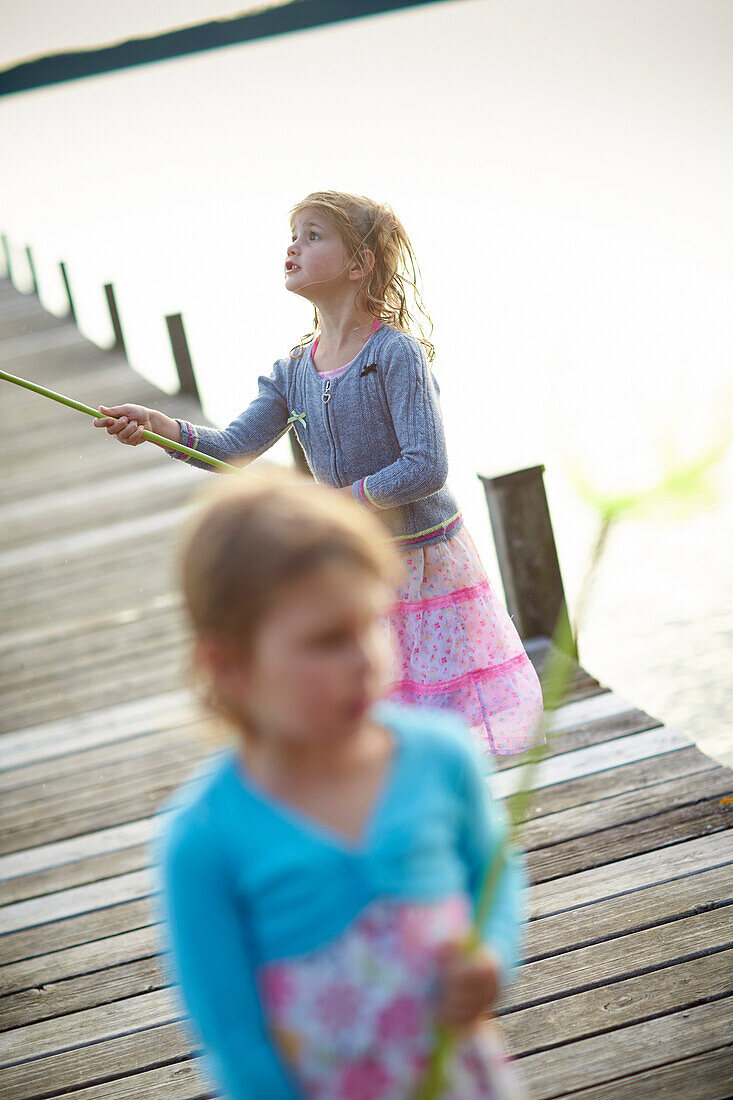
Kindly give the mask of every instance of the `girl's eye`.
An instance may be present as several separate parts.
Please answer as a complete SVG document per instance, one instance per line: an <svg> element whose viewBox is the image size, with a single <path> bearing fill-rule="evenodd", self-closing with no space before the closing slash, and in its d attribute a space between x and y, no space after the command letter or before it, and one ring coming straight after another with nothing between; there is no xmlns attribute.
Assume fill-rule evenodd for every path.
<svg viewBox="0 0 733 1100"><path fill-rule="evenodd" d="M315 231L311 231L309 235L310 239L313 240L318 240L319 236Z"/></svg>

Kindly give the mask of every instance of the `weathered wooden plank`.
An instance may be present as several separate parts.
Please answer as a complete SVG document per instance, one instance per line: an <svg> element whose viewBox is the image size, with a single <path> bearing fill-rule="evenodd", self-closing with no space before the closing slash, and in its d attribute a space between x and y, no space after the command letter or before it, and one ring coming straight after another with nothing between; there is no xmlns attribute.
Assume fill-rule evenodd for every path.
<svg viewBox="0 0 733 1100"><path fill-rule="evenodd" d="M53 326L33 328L26 331L17 331L3 340L0 352L0 362L13 373L18 372L11 364L16 364L40 353L53 353L63 348L72 351L80 350L85 341L75 326L69 324L63 327Z"/></svg>
<svg viewBox="0 0 733 1100"><path fill-rule="evenodd" d="M682 807L702 799L727 793L733 784L733 773L728 769L720 767L710 760L711 767L703 772L681 778L656 782L648 786L602 799L594 803L592 813L586 808L574 807L534 819L520 828L518 838L524 850L536 850L561 840L588 837L601 830L651 817L673 807Z"/></svg>
<svg viewBox="0 0 733 1100"><path fill-rule="evenodd" d="M14 654L16 663L21 666L30 662L40 664L45 675L53 674L55 665L63 660L64 647L74 647L83 654L88 647L90 634L97 641L104 641L107 635L116 641L115 649L122 650L129 633L129 624L164 618L172 633L180 635L182 630L181 601L177 593L166 592L147 598L138 591L129 593L126 605L113 610L100 611L99 604L91 603L88 609L76 606L77 616L62 623L47 623L37 626L16 626L8 630L0 646L0 659L3 665L3 678Z"/></svg>
<svg viewBox="0 0 733 1100"><path fill-rule="evenodd" d="M63 1093L67 1100L144 1100L148 1097L163 1097L167 1100L203 1100L213 1095L212 1086L207 1086L203 1059L191 1059L130 1076L120 1078L84 1089Z"/></svg>
<svg viewBox="0 0 733 1100"><path fill-rule="evenodd" d="M147 845L152 835L152 822L145 819L193 768L193 762L189 760L156 779L148 775L119 786L104 781L98 792L106 796L100 808L105 827L98 832L84 835L86 824L99 820L94 810L83 815L81 808L88 795L82 790L73 801L64 799L59 808L62 818L59 829L74 833L74 839L0 857L0 879L27 877L50 865L70 866L73 879L73 863L116 852L138 845ZM704 789L719 794L733 790L733 776L728 769L718 768L703 776L704 781L689 790L688 798L692 806L686 804L682 793L672 800L667 791L657 799L660 804L670 801L677 809L622 828L602 830L603 822L594 820L594 842L589 844L585 833L571 844L561 841L562 833L555 829L559 842L530 855L529 865L532 880L539 883L557 875L558 866L562 865L562 874L600 865L623 855L636 854L726 826L733 809L716 798L699 801ZM147 856L145 848L139 848L139 869L145 864ZM5 839L10 851L14 834L10 832ZM34 803L25 808L25 814L33 816ZM4 903L20 899L7 897L3 890ZM575 828L584 828L578 820Z"/></svg>
<svg viewBox="0 0 733 1100"><path fill-rule="evenodd" d="M601 787L596 773L578 777L570 781L535 791L526 812L527 821L537 820L546 815L572 808L581 808L582 813L590 814L595 811L587 808L600 806L605 799L621 794L641 791L656 781L703 773L715 767L716 763L694 746L690 745L659 756L654 756L604 771Z"/></svg>
<svg viewBox="0 0 733 1100"><path fill-rule="evenodd" d="M49 796L47 800L39 799L0 809L0 834L10 837L19 830L34 825L53 822L59 819L70 819L73 815L121 803L127 806L137 798L152 796L159 800L168 792L183 782L190 769L190 761L169 759L165 768L148 769L126 780L116 776L112 785L109 774L100 773L98 780L92 775L87 775L88 787L56 797ZM132 815L128 820L135 820L140 815Z"/></svg>
<svg viewBox="0 0 733 1100"><path fill-rule="evenodd" d="M683 842L660 851L651 852L534 886L528 892L529 912L532 917L540 917L574 909L593 902L620 896L639 889L676 879L691 873L729 864L733 861L733 834L729 832Z"/></svg>
<svg viewBox="0 0 733 1100"><path fill-rule="evenodd" d="M54 1055L35 1058L31 1061L0 1070L0 1096L5 1100L25 1100L48 1094L48 1082L52 1080L54 1093L62 1095L69 1090L124 1075L180 1061L191 1054L190 1043L178 1025L170 1024L165 1026L142 1030L107 1041L89 1045L82 1058L76 1048Z"/></svg>
<svg viewBox="0 0 733 1100"><path fill-rule="evenodd" d="M181 718L190 720L195 701L191 693L180 691L160 694L125 704L106 708L74 718L48 722L7 734L0 738L0 767L7 770L43 759L47 759L111 742L122 736L129 738L140 732L148 732L163 720L171 724ZM569 703L567 718L570 724L577 724L577 706ZM556 721L560 729L567 709L563 707L557 714ZM0 776L0 790L7 785L5 776Z"/></svg>
<svg viewBox="0 0 733 1100"><path fill-rule="evenodd" d="M16 877L3 882L0 894L3 904L38 898L48 894L98 881L144 868L151 861L148 845L132 847L64 864L42 871Z"/></svg>
<svg viewBox="0 0 733 1100"><path fill-rule="evenodd" d="M150 896L152 889L152 875L146 870L117 876L101 882L73 888L38 898L0 907L0 934L5 934L92 910Z"/></svg>
<svg viewBox="0 0 733 1100"><path fill-rule="evenodd" d="M607 1084L601 1084L561 1095L573 1100L625 1100L632 1097L653 1100L729 1100L733 1095L733 1045L729 1044L724 1047L630 1076L617 1079Z"/></svg>
<svg viewBox="0 0 733 1100"><path fill-rule="evenodd" d="M110 523L100 527L91 527L79 532L52 538L0 552L0 570L10 570L28 566L38 567L54 559L61 560L79 553L90 553L111 544L119 545L122 540L138 541L160 532L167 532L181 523L190 510L186 507L176 506L156 514L130 517L116 523Z"/></svg>
<svg viewBox="0 0 733 1100"><path fill-rule="evenodd" d="M527 1014L527 1006L573 995L590 988L605 988L612 983L655 970L666 970L674 963L715 952L722 983L719 993L733 992L733 971L727 965L733 957L722 950L733 943L733 909L707 913L581 949L525 966L517 985L505 996L502 1011L511 1015L518 1010ZM44 975L42 988L29 988L0 998L0 1015L6 1028L13 1028L158 990L168 984L157 961L149 955L129 961L115 960L114 965L53 982ZM650 989L669 985L672 979L663 976L646 986L648 999ZM713 985L705 987L707 995L698 996L697 1001L712 999ZM682 1007L684 1001L673 998L669 1008ZM144 947L137 932L138 948ZM539 1029L543 1044L547 1040ZM699 974L708 974L704 967Z"/></svg>
<svg viewBox="0 0 733 1100"><path fill-rule="evenodd" d="M39 984L47 985L71 978L78 978L106 968L154 956L160 946L158 925L149 924L145 927L31 958L0 966L0 995L6 997L10 994L36 988Z"/></svg>
<svg viewBox="0 0 733 1100"><path fill-rule="evenodd" d="M641 710L632 708L625 713L582 724L566 732L557 732L550 735L547 747L547 757L554 756L605 742L605 741L655 728L659 728L662 724ZM501 761L497 769L501 771L513 766L511 757L495 758Z"/></svg>
<svg viewBox="0 0 733 1100"><path fill-rule="evenodd" d="M529 786L533 790L619 767L624 764L663 754L690 745L689 740L678 731L667 727L658 727L651 730L629 735L543 759L533 771L529 765L521 764L497 773L491 779L491 788L496 797L505 797L518 789L525 789Z"/></svg>
<svg viewBox="0 0 733 1100"><path fill-rule="evenodd" d="M13 653L4 655L0 687L5 698L24 692L32 685L37 692L44 680L52 681L61 676L68 678L84 674L99 667L106 667L111 659L132 666L138 657L141 645L154 646L166 641L180 650L185 640L182 614L177 606L154 612L141 608L117 616L117 621L108 621L77 634L69 634L45 644L17 647Z"/></svg>
<svg viewBox="0 0 733 1100"><path fill-rule="evenodd" d="M60 918L38 926L24 927L0 937L0 964L40 957L47 953L50 945L60 950L149 926L152 922L150 901L147 897L117 904L111 903L101 909L91 909L67 918Z"/></svg>
<svg viewBox="0 0 733 1100"><path fill-rule="evenodd" d="M141 801L147 815L142 819L129 820L130 810L124 805L117 808L115 812L125 823L85 834L77 834L68 839L19 851L13 850L12 854L0 856L0 878L12 878L29 874L35 871L61 865L92 856L123 850L130 847L149 844L154 834L154 818L148 816L159 800L151 793ZM108 808L104 808L105 821L115 814ZM78 830L80 825L73 822L66 829Z"/></svg>
<svg viewBox="0 0 733 1100"><path fill-rule="evenodd" d="M733 947L733 905L723 907L602 941L525 964L515 985L507 991L503 1004L504 1012L522 1009L553 999L578 993L597 986L606 986L613 982L714 952ZM727 979L733 988L733 973L728 972Z"/></svg>
<svg viewBox="0 0 733 1100"><path fill-rule="evenodd" d="M534 882L546 881L644 852L662 849L681 841L729 829L733 821L733 804L717 796L711 799L702 800L644 819L594 833L591 841L587 836L547 846L539 851L529 853L527 863L530 879ZM733 788L733 776L729 772L722 789L727 793Z"/></svg>
<svg viewBox="0 0 733 1100"><path fill-rule="evenodd" d="M733 903L733 877L728 865L574 910L570 919L567 913L531 921L528 927L525 959L529 962L604 940ZM35 944L35 951L45 952L58 941L57 929L68 937L67 929L75 923L87 922L75 945L6 964L0 970L0 990L11 993L42 981L47 983L145 957L155 950L157 930L153 924L154 916L146 903L132 903L44 926L49 935ZM134 929L127 933L124 918L127 911L137 909L136 919L127 921ZM107 914L117 915L114 927L104 922ZM44 930L37 929L26 932L27 938ZM96 917L98 923L91 927L88 922Z"/></svg>
<svg viewBox="0 0 733 1100"><path fill-rule="evenodd" d="M0 878L41 870L57 863L99 854L110 848L94 846L108 844L108 838L103 835L105 826L128 822L142 812L150 812L152 797L144 796L142 802L135 802L129 807L106 807L83 814L77 814L72 821L54 821L39 829L34 826L0 837L0 861ZM622 738L624 746L620 751L613 741L602 746L609 751L600 757L597 746L545 760L541 768L532 777L532 782L544 786L552 783L557 773L560 781L573 774L586 769L599 770L599 762L608 757L615 762L621 752L626 759L633 759L640 751L644 755L651 755L649 736L654 735L653 747L675 743L662 729ZM76 836L88 830L99 830L94 835L79 838L74 844L63 845L53 841L71 835ZM508 771L492 778L492 787L496 794L496 786L493 781L505 779L513 773ZM10 857L7 851L14 851L25 846L26 852ZM636 749L633 742L642 738L641 750ZM568 757L573 759L570 768L565 762ZM139 837L130 843L144 842ZM520 766L515 771L525 770Z"/></svg>
<svg viewBox="0 0 733 1100"><path fill-rule="evenodd" d="M170 984L164 977L156 958L153 956L119 964L103 970L55 982L44 981L38 986L0 997L0 1018L4 1030L19 1028L48 1020L160 990ZM59 1030L66 1030L65 1021L59 1021Z"/></svg>
<svg viewBox="0 0 733 1100"><path fill-rule="evenodd" d="M729 832L681 843L665 849L663 854L651 852L533 887L529 890L529 909L532 916L545 916L670 880L685 874L733 862L733 835ZM0 907L0 932L12 932L83 913L98 907L115 905L121 902L149 896L152 888L150 871L145 870L111 878L102 883L76 887L39 898Z"/></svg>
<svg viewBox="0 0 733 1100"><path fill-rule="evenodd" d="M106 675L101 673L104 665L99 666L100 675L91 683L82 677L72 684L65 681L62 676L55 680L49 680L48 694L42 699L36 699L29 690L27 699L15 696L12 711L9 700L0 720L0 730L7 725L11 729L52 719L54 715L71 717L83 715L88 710L98 710L103 704L116 703L121 706L130 699L148 696L163 688L173 692L181 687L184 669L184 651L170 648L155 666L149 661L139 660L129 672L124 670L119 679L115 679L115 673L120 673L119 664L116 669L113 661L106 671Z"/></svg>
<svg viewBox="0 0 733 1100"><path fill-rule="evenodd" d="M194 738L189 751L165 754L162 761L139 762L130 778L108 767L95 776L88 775L83 786L65 795L67 776L57 782L54 791L45 783L36 787L36 798L0 811L0 834L4 834L7 850L15 851L11 844L15 832L23 827L61 819L76 837L86 832L84 815L105 807L123 809L129 813L105 820L102 827L128 821L138 821L153 808L189 775L196 759L203 757L207 745L203 739ZM575 808L536 819L520 831L519 840L525 850L547 849L573 839L585 842L578 851L592 846L594 860L608 849L586 841L591 834L603 834L600 844L608 845L609 829L638 821L641 834L664 824L668 818L662 811L669 805L677 809L667 812L678 815L687 807L733 791L733 773L710 760L710 770L690 777L656 784L652 787L613 797L594 804L592 814L585 808ZM11 877L5 857L0 859L0 879ZM720 813L732 812L724 806Z"/></svg>
<svg viewBox="0 0 733 1100"><path fill-rule="evenodd" d="M53 479L56 489L62 489L77 485L93 483L101 477L107 477L111 471L120 472L120 453L111 449L114 444L110 440L110 447L99 450L88 460L84 461L84 451L75 450L70 458L64 451L59 458L54 455ZM3 497L5 501L23 499L30 495L48 490L48 466L39 459L28 468L14 474L3 487ZM131 455L125 458L126 468L131 470L171 461L152 447L127 448Z"/></svg>
<svg viewBox="0 0 733 1100"><path fill-rule="evenodd" d="M501 1012L503 1028L513 1054L528 1054L593 1035L611 1031L615 1028L712 1001L733 993L733 950L724 950L688 961L671 964L636 976L618 980L611 979L589 991L562 996L542 1004L512 1012Z"/></svg>
<svg viewBox="0 0 733 1100"><path fill-rule="evenodd" d="M48 798L53 800L65 793L71 795L83 789L104 783L124 782L148 772L164 771L194 757L202 746L209 749L213 747L213 720L202 716L200 721L195 719L146 734L139 734L103 745L17 768L0 778L13 779L15 784L2 789L2 800L10 812L16 807L44 801L48 790Z"/></svg>
<svg viewBox="0 0 733 1100"><path fill-rule="evenodd" d="M144 699L136 699L126 704L103 708L74 718L48 722L4 735L0 740L0 767L7 770L36 761L49 760L85 749L108 744L121 738L130 739L157 729L168 728L179 722L190 723L195 704L193 695L186 691L176 691L152 695ZM4 783L8 776L1 776Z"/></svg>
<svg viewBox="0 0 733 1100"><path fill-rule="evenodd" d="M603 940L641 930L733 903L733 870L730 864L720 866L649 886L609 899L605 898L587 905L531 920L528 926L524 959L529 962Z"/></svg>
<svg viewBox="0 0 733 1100"><path fill-rule="evenodd" d="M655 1067L662 1067L671 1059L678 1060L724 1047L729 1043L733 1024L733 998L725 998L648 1021L620 1028L613 1033L613 1042L604 1034L555 1047L550 1055L543 1051L517 1060L534 1100L550 1100L598 1084L606 1084Z"/></svg>
<svg viewBox="0 0 733 1100"><path fill-rule="evenodd" d="M169 575L163 581L166 565L170 567L167 536L159 536L147 543L143 569L139 557L130 555L127 543L112 544L95 554L79 554L72 558L46 563L43 574L43 583L28 584L28 574L22 569L3 573L3 586L0 597L9 628L20 629L42 624L34 622L38 601L52 593L55 606L68 606L75 619L89 614L90 607L103 608L100 599L102 581L108 577L118 584L126 580L134 586L133 594L146 591L145 581L148 570L152 570L157 586L156 595L173 591ZM76 587L77 605L69 604L69 597ZM103 578L98 575L98 569L103 569ZM86 575L86 586L82 583ZM83 609L77 612L78 605Z"/></svg>
<svg viewBox="0 0 733 1100"><path fill-rule="evenodd" d="M95 492L77 487L56 493L49 493L0 508L0 550L5 550L47 538L50 524L57 535L62 535L94 520L94 524L107 523L133 509L138 513L171 508L192 496L198 486L198 479L190 481L180 469L181 463L171 462L149 467L144 470L105 479L95 486Z"/></svg>
<svg viewBox="0 0 733 1100"><path fill-rule="evenodd" d="M164 989L89 1009L85 1009L62 1018L42 1021L0 1033L0 1067L7 1067L24 1060L28 1050L32 1050L35 1057L62 1052L71 1048L117 1037L131 1032L181 1020L183 1014L171 990Z"/></svg>

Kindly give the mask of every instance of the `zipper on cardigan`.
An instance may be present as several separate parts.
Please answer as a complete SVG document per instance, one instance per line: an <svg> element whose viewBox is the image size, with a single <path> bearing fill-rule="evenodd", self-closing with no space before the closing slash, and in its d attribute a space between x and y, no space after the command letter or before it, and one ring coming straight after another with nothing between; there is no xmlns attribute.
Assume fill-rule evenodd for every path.
<svg viewBox="0 0 733 1100"><path fill-rule="evenodd" d="M331 379L325 379L322 394L322 400L324 407L324 412L328 434L331 442L333 459L332 460L334 478L337 484L341 483L340 474L338 468L335 443L331 426L328 405L331 398Z"/></svg>

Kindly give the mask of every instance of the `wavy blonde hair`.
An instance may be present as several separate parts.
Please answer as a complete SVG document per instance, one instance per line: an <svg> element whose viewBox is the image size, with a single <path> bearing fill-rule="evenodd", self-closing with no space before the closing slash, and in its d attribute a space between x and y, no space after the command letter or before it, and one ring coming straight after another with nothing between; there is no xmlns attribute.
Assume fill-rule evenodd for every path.
<svg viewBox="0 0 733 1100"><path fill-rule="evenodd" d="M320 211L336 229L350 259L357 259L368 249L375 257L373 268L365 271L360 288L368 312L374 317L400 331L414 335L424 347L428 360L433 361L436 350L428 337L432 335L433 323L423 303L419 288L420 272L411 242L401 222L389 206L363 196L333 191L322 191L309 194L290 211L291 227L296 217L307 209ZM300 355L308 342L316 336L319 326L318 308L314 307L313 331L303 336L291 353Z"/></svg>

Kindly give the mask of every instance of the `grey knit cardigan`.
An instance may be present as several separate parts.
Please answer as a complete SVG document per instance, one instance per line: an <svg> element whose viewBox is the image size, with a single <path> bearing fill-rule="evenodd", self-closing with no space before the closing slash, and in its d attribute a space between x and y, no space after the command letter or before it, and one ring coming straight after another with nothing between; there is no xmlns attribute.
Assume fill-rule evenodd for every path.
<svg viewBox="0 0 733 1100"><path fill-rule="evenodd" d="M461 527L462 518L455 499L447 484L447 458L438 387L419 341L384 324L371 336L354 360L340 372L319 375L312 358L312 345L275 363L271 375L259 377L259 395L227 428L219 430L181 422L181 442L221 460L251 461L267 450L290 428L296 432L316 480L338 487L352 485L355 499L380 514L397 546L406 548L445 541ZM186 455L172 455L206 469L212 468Z"/></svg>

